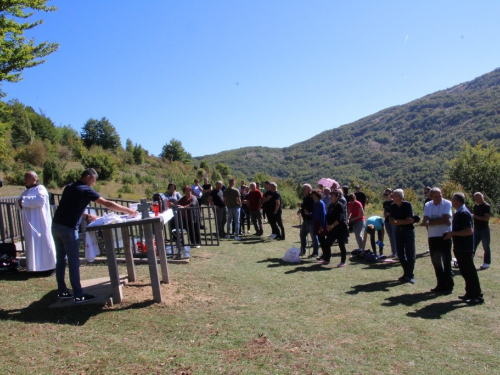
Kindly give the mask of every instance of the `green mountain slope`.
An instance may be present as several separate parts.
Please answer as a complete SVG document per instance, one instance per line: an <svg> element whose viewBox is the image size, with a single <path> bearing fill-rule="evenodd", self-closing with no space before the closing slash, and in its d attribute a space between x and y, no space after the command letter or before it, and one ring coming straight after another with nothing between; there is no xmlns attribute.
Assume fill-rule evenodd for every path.
<svg viewBox="0 0 500 375"><path fill-rule="evenodd" d="M447 167L447 160L451 159L465 141L474 144L480 140L494 140L500 147L500 68L471 81L424 97L404 105L389 108L350 124L323 132L310 139L285 148L248 147L195 158L199 161L204 160L211 165L223 163L229 166L233 172L250 177L260 171L280 178L292 178L300 182L313 181L323 177L335 178L341 182L364 181L375 187L386 186L419 188L423 185L433 185L443 180Z"/></svg>

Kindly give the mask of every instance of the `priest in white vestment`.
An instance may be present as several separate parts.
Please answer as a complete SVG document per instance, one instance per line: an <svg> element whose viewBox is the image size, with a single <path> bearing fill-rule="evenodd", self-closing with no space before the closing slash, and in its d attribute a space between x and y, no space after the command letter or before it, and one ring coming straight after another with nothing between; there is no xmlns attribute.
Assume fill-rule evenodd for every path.
<svg viewBox="0 0 500 375"><path fill-rule="evenodd" d="M25 243L26 265L27 272L37 272L55 270L55 247L51 231L52 220L51 216L49 200L49 195L45 187L38 182L37 175L34 171L30 171L25 174L25 180L26 188L20 196L18 200L18 207L22 212L22 217Z"/></svg>

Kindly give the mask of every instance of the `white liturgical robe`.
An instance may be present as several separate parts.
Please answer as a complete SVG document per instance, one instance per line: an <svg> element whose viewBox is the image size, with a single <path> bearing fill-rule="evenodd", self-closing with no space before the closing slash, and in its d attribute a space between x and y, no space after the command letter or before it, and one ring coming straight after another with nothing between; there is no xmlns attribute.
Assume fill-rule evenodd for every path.
<svg viewBox="0 0 500 375"><path fill-rule="evenodd" d="M55 269L55 247L51 231L52 218L51 217L48 192L44 186L38 185L25 190L19 197L22 201L22 209L17 203L16 205L22 212L23 225L25 241L26 267L28 272L33 272L46 271Z"/></svg>

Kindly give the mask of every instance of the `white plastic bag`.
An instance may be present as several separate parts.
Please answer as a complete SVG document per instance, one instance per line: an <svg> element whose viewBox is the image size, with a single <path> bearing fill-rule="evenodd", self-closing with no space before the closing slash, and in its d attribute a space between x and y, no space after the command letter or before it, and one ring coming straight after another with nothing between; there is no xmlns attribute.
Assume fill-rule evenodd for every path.
<svg viewBox="0 0 500 375"><path fill-rule="evenodd" d="M86 258L88 262L93 262L96 257L100 255L100 252L97 240L96 233L94 232L86 232L85 235L86 236L85 241L85 258Z"/></svg>
<svg viewBox="0 0 500 375"><path fill-rule="evenodd" d="M288 249L282 259L284 262L291 263L299 263L301 262L300 253L300 249L298 249L294 247L293 247L289 249Z"/></svg>

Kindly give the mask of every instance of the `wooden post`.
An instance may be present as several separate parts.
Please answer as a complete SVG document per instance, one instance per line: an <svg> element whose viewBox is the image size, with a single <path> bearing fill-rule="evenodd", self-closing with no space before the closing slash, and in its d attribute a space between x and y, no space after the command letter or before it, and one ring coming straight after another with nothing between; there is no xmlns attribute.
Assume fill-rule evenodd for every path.
<svg viewBox="0 0 500 375"><path fill-rule="evenodd" d="M153 294L153 300L158 303L162 301L161 289L160 284L157 266L157 260L155 251L153 238L152 227L151 223L145 223L143 227L144 227L144 233L146 241L148 262L151 282Z"/></svg>
<svg viewBox="0 0 500 375"><path fill-rule="evenodd" d="M128 279L129 282L135 282L137 278L136 273L133 257L132 245L130 239L129 230L129 226L122 226L121 229L123 242L124 252L126 260Z"/></svg>
<svg viewBox="0 0 500 375"><path fill-rule="evenodd" d="M154 222L154 229L157 246L157 250L160 258L161 269L162 273L162 280L164 283L169 284L169 277L167 260L166 253L165 245L165 241L163 233L163 228L164 224L160 222Z"/></svg>
<svg viewBox="0 0 500 375"><path fill-rule="evenodd" d="M104 228L103 231L103 236L105 244L108 268L109 272L111 285L113 293L113 303L121 303L123 295L122 294L122 288L120 282L118 269L116 255L113 242L113 230L110 228Z"/></svg>

